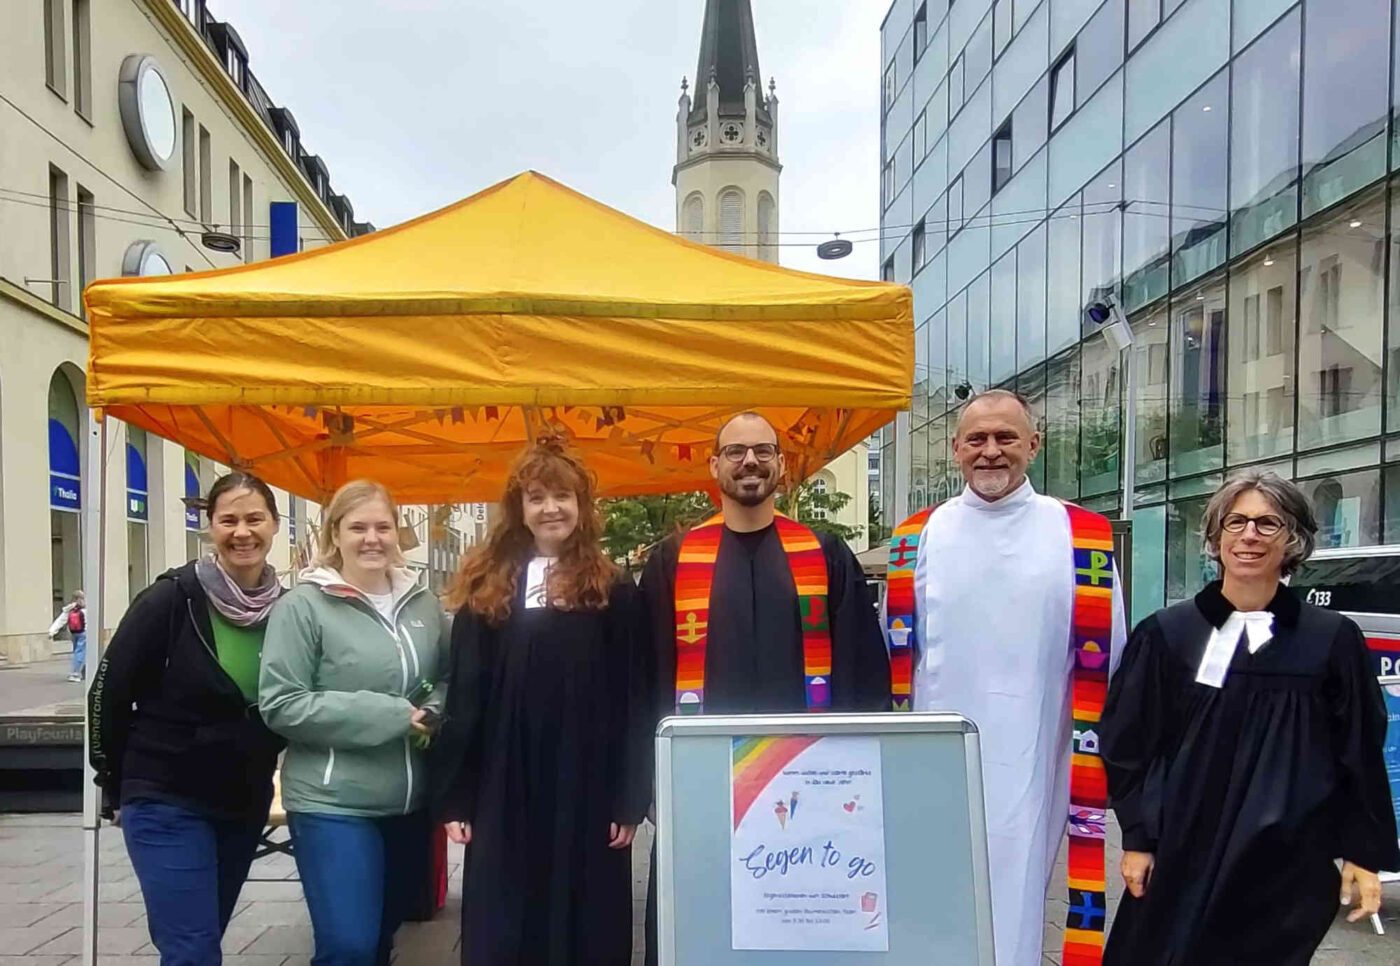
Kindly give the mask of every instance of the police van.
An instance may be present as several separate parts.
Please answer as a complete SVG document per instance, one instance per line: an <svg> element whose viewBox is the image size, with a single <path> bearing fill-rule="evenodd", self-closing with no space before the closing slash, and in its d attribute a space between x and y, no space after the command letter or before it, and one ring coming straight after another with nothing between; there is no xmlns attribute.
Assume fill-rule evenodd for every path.
<svg viewBox="0 0 1400 966"><path fill-rule="evenodd" d="M1321 608L1340 611L1356 621L1366 638L1372 654L1374 670L1378 677L1400 676L1400 546L1374 546L1355 548L1330 548L1317 551L1293 574L1290 584L1305 601Z"/></svg>

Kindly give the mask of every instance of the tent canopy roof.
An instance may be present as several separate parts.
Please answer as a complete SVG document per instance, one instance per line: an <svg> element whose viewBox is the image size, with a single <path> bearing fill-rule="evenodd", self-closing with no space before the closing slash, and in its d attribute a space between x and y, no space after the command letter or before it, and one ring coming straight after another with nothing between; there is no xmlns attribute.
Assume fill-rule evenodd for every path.
<svg viewBox="0 0 1400 966"><path fill-rule="evenodd" d="M337 245L232 269L162 278L126 278L93 283L85 293L91 328L88 403L212 458L249 469L293 493L320 500L349 478L380 478L406 503L485 501L499 498L510 460L541 429L552 424L572 437L596 470L603 494L667 492L705 485L709 442L721 421L742 409L761 409L780 430L798 473L812 472L909 406L913 363L912 300L907 287L794 272L686 241L617 212L534 172L527 172L433 214Z"/></svg>

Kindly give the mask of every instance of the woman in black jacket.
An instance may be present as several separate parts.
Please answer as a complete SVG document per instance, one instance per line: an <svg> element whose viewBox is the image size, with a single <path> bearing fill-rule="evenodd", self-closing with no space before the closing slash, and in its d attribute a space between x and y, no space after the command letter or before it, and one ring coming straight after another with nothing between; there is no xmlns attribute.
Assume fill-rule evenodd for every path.
<svg viewBox="0 0 1400 966"><path fill-rule="evenodd" d="M206 506L214 554L163 574L132 603L106 650L89 693L90 758L103 793L105 815L119 820L145 902L150 934L163 966L207 966L221 962L221 939L243 884L271 804L273 774L282 742L263 725L256 702L263 633L268 613L282 591L267 557L279 523L274 497L265 482L236 471L219 479L210 490Z"/></svg>

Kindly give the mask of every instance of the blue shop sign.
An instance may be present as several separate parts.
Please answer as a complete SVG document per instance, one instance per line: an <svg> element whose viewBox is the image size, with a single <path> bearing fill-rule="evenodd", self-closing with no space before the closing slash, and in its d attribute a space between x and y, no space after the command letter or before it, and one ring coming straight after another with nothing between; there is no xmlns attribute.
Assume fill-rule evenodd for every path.
<svg viewBox="0 0 1400 966"><path fill-rule="evenodd" d="M81 491L80 464L76 442L66 426L61 421L50 418L48 425L49 443L50 497L50 509L68 512L77 512L81 510Z"/></svg>

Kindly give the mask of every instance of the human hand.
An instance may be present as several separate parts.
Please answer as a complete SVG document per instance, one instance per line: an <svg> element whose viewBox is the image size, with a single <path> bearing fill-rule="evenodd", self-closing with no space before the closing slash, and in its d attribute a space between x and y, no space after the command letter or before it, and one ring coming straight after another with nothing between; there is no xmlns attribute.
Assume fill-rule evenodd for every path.
<svg viewBox="0 0 1400 966"><path fill-rule="evenodd" d="M113 810L110 822L114 827L120 827L120 822L121 810L117 809Z"/></svg>
<svg viewBox="0 0 1400 966"><path fill-rule="evenodd" d="M617 823L610 823L609 833L610 837L609 847L613 849L624 849L629 847L635 838L636 825L621 825Z"/></svg>
<svg viewBox="0 0 1400 966"><path fill-rule="evenodd" d="M1155 857L1153 853L1143 852L1125 851L1122 856L1120 869L1126 888L1134 898L1143 898L1150 883L1155 865Z"/></svg>
<svg viewBox="0 0 1400 966"><path fill-rule="evenodd" d="M410 717L410 727L412 731L424 736L432 736L432 731L430 720L430 715L428 711L422 708L414 708Z"/></svg>
<svg viewBox="0 0 1400 966"><path fill-rule="evenodd" d="M1348 914L1347 921L1354 923L1375 914L1380 910L1382 891L1378 874L1362 868L1348 861L1344 861L1341 872L1341 890L1340 903L1344 906L1350 905L1354 891L1358 895L1361 905Z"/></svg>
<svg viewBox="0 0 1400 966"><path fill-rule="evenodd" d="M445 828L448 839L454 844L463 845L470 844L472 837L472 828L470 823L464 822L446 822Z"/></svg>

